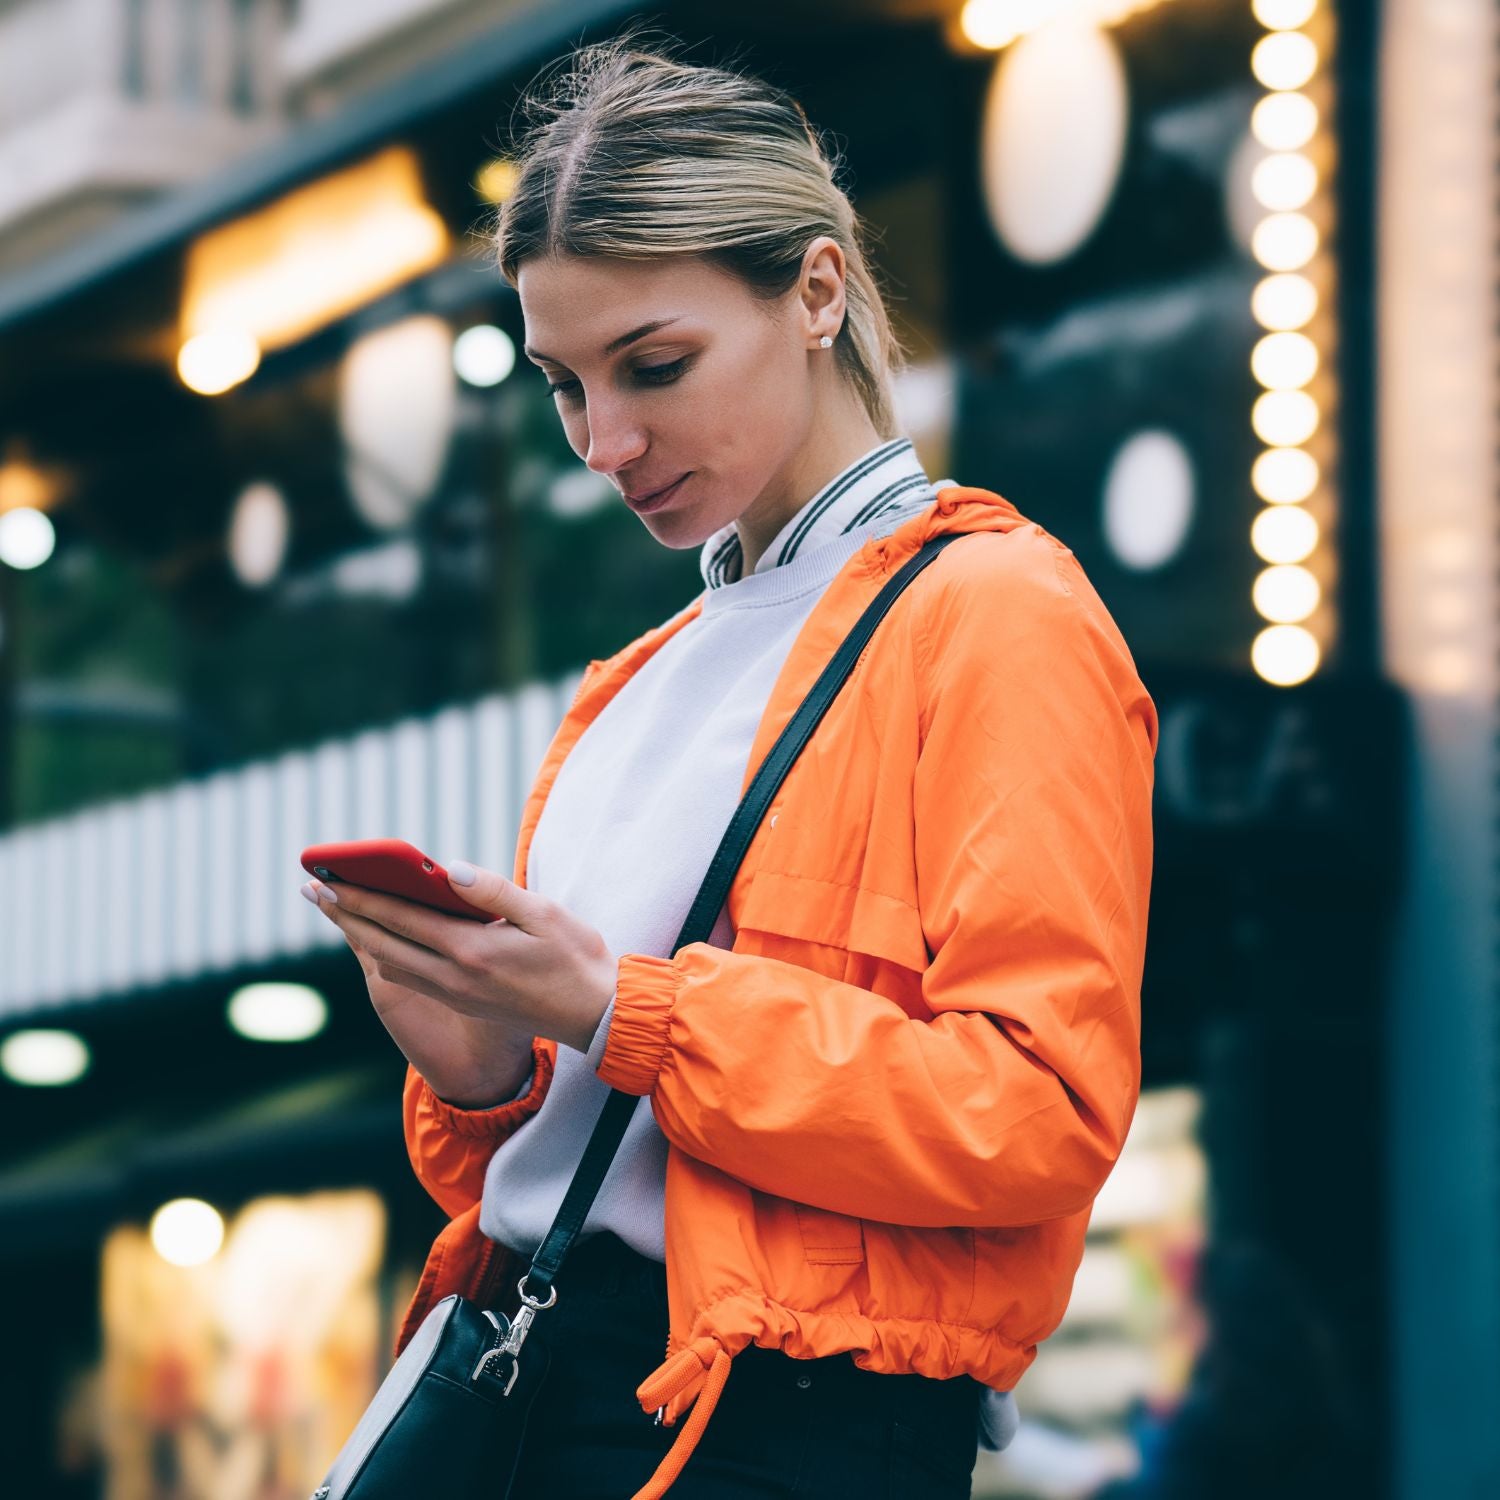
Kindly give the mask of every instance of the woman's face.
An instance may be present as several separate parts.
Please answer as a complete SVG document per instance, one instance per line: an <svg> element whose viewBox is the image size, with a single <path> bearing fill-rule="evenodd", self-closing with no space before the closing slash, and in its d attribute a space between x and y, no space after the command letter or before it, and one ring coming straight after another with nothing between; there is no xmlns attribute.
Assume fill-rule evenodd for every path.
<svg viewBox="0 0 1500 1500"><path fill-rule="evenodd" d="M822 407L839 398L832 351L817 347L819 333L836 333L843 319L842 257L836 243L825 238L810 245L801 285L777 302L756 301L738 279L693 256L636 262L570 255L526 261L516 276L526 329L525 353L546 373L569 443L590 469L605 476L629 500L681 481L656 509L639 512L656 540L673 549L700 545L716 530L740 518L767 542L812 490L807 440Z"/></svg>

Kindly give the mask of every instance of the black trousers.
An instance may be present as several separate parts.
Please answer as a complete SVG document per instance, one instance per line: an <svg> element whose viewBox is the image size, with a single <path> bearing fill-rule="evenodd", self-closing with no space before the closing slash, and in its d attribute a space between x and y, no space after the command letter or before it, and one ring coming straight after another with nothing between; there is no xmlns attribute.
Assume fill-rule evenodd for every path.
<svg viewBox="0 0 1500 1500"><path fill-rule="evenodd" d="M846 1352L808 1361L752 1345L734 1358L718 1404L666 1500L747 1500L751 1497L837 1497L856 1494L863 1500L953 1500L969 1496L977 1450L981 1384L966 1376L945 1380L861 1371ZM668 1322L665 1268L606 1231L575 1243L558 1277L558 1301L533 1324L552 1352L549 1371L532 1408L508 1500L626 1500L650 1477L689 1417L668 1428L640 1409L634 1388L664 1360Z"/></svg>

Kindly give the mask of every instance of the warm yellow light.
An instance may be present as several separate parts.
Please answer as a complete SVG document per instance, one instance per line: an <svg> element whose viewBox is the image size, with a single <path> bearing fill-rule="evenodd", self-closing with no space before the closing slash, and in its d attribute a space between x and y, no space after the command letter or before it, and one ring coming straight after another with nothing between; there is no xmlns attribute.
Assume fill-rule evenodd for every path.
<svg viewBox="0 0 1500 1500"><path fill-rule="evenodd" d="M180 1198L164 1204L153 1216L149 1228L149 1237L158 1254L169 1263L180 1266L198 1265L212 1258L223 1244L224 1224L221 1215L207 1202L194 1198Z"/></svg>
<svg viewBox="0 0 1500 1500"><path fill-rule="evenodd" d="M1320 599L1320 586L1315 576L1305 568L1295 565L1276 565L1267 568L1258 575L1253 586L1253 601L1258 612L1266 619L1280 623L1292 623L1304 620L1316 609Z"/></svg>
<svg viewBox="0 0 1500 1500"><path fill-rule="evenodd" d="M1318 230L1313 222L1301 213L1271 214L1257 225L1252 236L1252 250L1257 260L1270 271L1295 271L1306 265L1316 253L1319 242Z"/></svg>
<svg viewBox="0 0 1500 1500"><path fill-rule="evenodd" d="M1253 50L1251 60L1252 71L1259 82L1269 89L1281 91L1298 89L1308 82L1317 69L1318 55L1315 44L1303 33L1291 31L1278 31L1263 37Z"/></svg>
<svg viewBox="0 0 1500 1500"><path fill-rule="evenodd" d="M1000 50L1022 36L1037 31L1052 22L1067 19L1099 26L1117 25L1140 13L1154 9L1161 0L967 0L959 12L959 29L965 40L974 46L988 50Z"/></svg>
<svg viewBox="0 0 1500 1500"><path fill-rule="evenodd" d="M1303 627L1295 624L1278 624L1266 627L1256 637L1251 650L1252 666L1262 679L1275 685L1290 686L1306 680L1318 669L1320 650L1315 637Z"/></svg>
<svg viewBox="0 0 1500 1500"><path fill-rule="evenodd" d="M1309 202L1317 188L1318 179L1316 168L1310 159L1300 153L1286 152L1269 155L1257 164L1252 174L1251 191L1257 202L1272 211L1288 211L1300 208Z"/></svg>
<svg viewBox="0 0 1500 1500"><path fill-rule="evenodd" d="M1300 447L1317 429L1320 408L1304 388L1318 373L1319 346L1302 331L1318 311L1318 291L1307 277L1295 275L1319 253L1320 235L1316 222L1303 211L1316 197L1320 177L1315 163L1299 150L1311 141L1318 127L1318 108L1298 92L1318 71L1320 52L1311 38L1297 29L1313 17L1317 0L1252 0L1253 15L1271 32L1252 49L1251 72L1272 94L1256 103L1251 122L1253 137L1272 153L1254 165L1250 194L1269 213L1253 230L1250 246L1257 261L1274 274L1259 281L1252 299L1252 316L1269 332L1255 343L1251 360L1253 375L1268 390L1254 402L1251 425L1269 449L1257 456L1251 475L1255 492L1269 503L1251 525L1251 543L1257 555L1270 565L1257 576L1251 593L1256 610L1272 623L1258 633L1250 649L1253 668L1265 681L1286 687L1306 680L1317 670L1322 654L1316 637L1301 624L1317 610L1322 592L1316 574L1299 565L1318 547L1318 520L1298 503L1312 495L1320 479L1317 461Z"/></svg>
<svg viewBox="0 0 1500 1500"><path fill-rule="evenodd" d="M263 209L204 234L190 246L185 266L182 323L186 336L234 329L268 350L293 342L442 261L448 253L449 235L440 217L424 201L419 162L407 147L390 147L364 162L295 190Z"/></svg>
<svg viewBox="0 0 1500 1500"><path fill-rule="evenodd" d="M1251 129L1256 140L1268 149L1275 151L1293 151L1305 146L1315 134L1319 119L1318 108L1307 96L1292 92L1282 92L1268 95L1257 103L1252 112Z"/></svg>
<svg viewBox="0 0 1500 1500"><path fill-rule="evenodd" d="M12 458L0 464L0 513L17 508L47 510L55 497L55 488L39 468L24 460Z"/></svg>
<svg viewBox="0 0 1500 1500"><path fill-rule="evenodd" d="M1316 401L1304 391L1268 391L1257 399L1252 408L1251 419L1253 430L1262 441L1271 446L1291 448L1306 442L1318 428L1320 413Z"/></svg>
<svg viewBox="0 0 1500 1500"><path fill-rule="evenodd" d="M962 34L971 45L990 50L997 50L1007 45L1021 34L1023 27L1014 20L1017 9L1012 0L967 0L960 13L959 23Z"/></svg>
<svg viewBox="0 0 1500 1500"><path fill-rule="evenodd" d="M180 348L177 363L179 377L188 388L200 394L213 395L219 394L243 382L253 373L260 363L260 347L254 338L240 328L200 333L189 340Z"/></svg>
<svg viewBox="0 0 1500 1500"><path fill-rule="evenodd" d="M1312 281L1293 272L1266 276L1256 287L1252 296L1252 313L1262 326L1275 330L1291 330L1303 327L1313 318L1318 306L1318 293Z"/></svg>
<svg viewBox="0 0 1500 1500"><path fill-rule="evenodd" d="M1304 334L1297 332L1275 332L1262 337L1253 348L1251 359L1252 372L1261 384L1272 390L1289 390L1305 387L1317 372L1319 361L1317 346Z"/></svg>
<svg viewBox="0 0 1500 1500"><path fill-rule="evenodd" d="M1292 29L1302 26L1310 19L1316 8L1316 0L1253 0L1252 9L1255 19L1269 30Z"/></svg>
<svg viewBox="0 0 1500 1500"><path fill-rule="evenodd" d="M476 176L475 187L479 195L489 202L498 204L508 198L513 190L520 170L515 161L505 158L496 158L487 163Z"/></svg>
<svg viewBox="0 0 1500 1500"><path fill-rule="evenodd" d="M1303 449L1295 447L1273 447L1260 454L1252 468L1252 485L1257 495L1266 502L1276 504L1302 502L1313 492L1318 481L1319 471L1317 461Z"/></svg>
<svg viewBox="0 0 1500 1500"><path fill-rule="evenodd" d="M1311 514L1301 508L1283 505L1270 507L1260 513L1252 525L1251 540L1254 551L1267 563L1295 563L1303 561L1316 547L1318 539L1318 526Z"/></svg>

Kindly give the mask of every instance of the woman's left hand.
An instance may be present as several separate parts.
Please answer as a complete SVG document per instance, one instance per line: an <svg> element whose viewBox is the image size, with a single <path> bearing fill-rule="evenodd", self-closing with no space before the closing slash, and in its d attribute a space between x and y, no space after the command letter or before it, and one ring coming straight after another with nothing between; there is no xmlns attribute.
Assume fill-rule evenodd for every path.
<svg viewBox="0 0 1500 1500"><path fill-rule="evenodd" d="M599 932L554 902L490 871L455 862L448 872L450 885L465 901L498 919L487 922L448 914L406 899L341 881L336 888L312 880L320 909L374 960L380 976L435 997L465 1015L505 1024L586 1052L616 989L618 961ZM452 876L474 869L473 884L461 884Z"/></svg>

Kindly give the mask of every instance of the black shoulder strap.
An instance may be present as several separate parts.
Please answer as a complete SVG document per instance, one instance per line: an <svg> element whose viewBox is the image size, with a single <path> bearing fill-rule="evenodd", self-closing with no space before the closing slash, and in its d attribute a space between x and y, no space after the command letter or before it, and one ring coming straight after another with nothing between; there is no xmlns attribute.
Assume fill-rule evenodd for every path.
<svg viewBox="0 0 1500 1500"><path fill-rule="evenodd" d="M846 681L875 628L904 589L947 546L968 533L954 532L931 539L891 578L865 610L771 748L728 825L672 951L708 938L727 897L731 881L765 812L792 765ZM528 1296L546 1302L555 1277L600 1188L641 1096L611 1089L556 1218L524 1279Z"/></svg>

